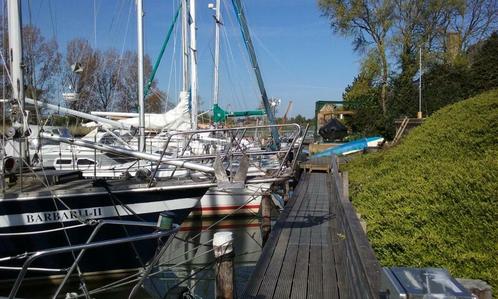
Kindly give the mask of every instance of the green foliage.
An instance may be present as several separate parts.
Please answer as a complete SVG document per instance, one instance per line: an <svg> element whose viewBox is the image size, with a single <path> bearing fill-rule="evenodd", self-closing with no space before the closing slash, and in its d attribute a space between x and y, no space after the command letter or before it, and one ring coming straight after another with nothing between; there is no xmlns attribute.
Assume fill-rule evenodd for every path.
<svg viewBox="0 0 498 299"><path fill-rule="evenodd" d="M433 66L424 76L422 93L423 97L423 108L425 115L430 114L446 105L451 104L464 99L472 95L472 79L470 75L470 68L464 64L441 64Z"/></svg>
<svg viewBox="0 0 498 299"><path fill-rule="evenodd" d="M309 123L311 124L313 123L313 119L308 119L305 117L299 114L295 116L288 119L287 122L288 123L296 123L304 127ZM280 119L276 121L278 122L276 123L282 123L282 120Z"/></svg>
<svg viewBox="0 0 498 299"><path fill-rule="evenodd" d="M424 115L430 115L445 106L462 100L488 90L498 87L498 59L498 33L494 33L488 39L474 45L467 54L461 55L450 63L434 63L429 65L423 73L422 86L422 111ZM394 120L403 116L415 117L418 107L418 75L411 70L392 77L390 83L387 114L383 115L379 100L381 86L377 83L366 73L360 74L351 85L347 87L343 96L347 108L354 111L355 115L347 122L356 134L365 135L381 134L388 138L394 136Z"/></svg>
<svg viewBox="0 0 498 299"><path fill-rule="evenodd" d="M473 98L445 107L428 118L423 125L413 130L400 145L392 149L358 158L345 166L350 174L350 192L353 203L368 223L368 236L382 265L387 266L446 267L454 276L486 280L496 290L498 286L498 131L498 88Z"/></svg>
<svg viewBox="0 0 498 299"><path fill-rule="evenodd" d="M473 61L471 70L470 70L474 92L478 92L488 90L492 88L496 88L498 84L498 32L494 32L488 39L476 46L475 54L471 53L472 61Z"/></svg>
<svg viewBox="0 0 498 299"><path fill-rule="evenodd" d="M346 110L352 110L356 112L349 118L345 122L352 130L356 135L363 136L367 136L379 134L388 135L386 128L385 119L383 115L381 107L378 101L381 92L380 88L374 88L368 81L370 80L360 77L355 78L353 85L347 87L343 96L344 100L344 106Z"/></svg>

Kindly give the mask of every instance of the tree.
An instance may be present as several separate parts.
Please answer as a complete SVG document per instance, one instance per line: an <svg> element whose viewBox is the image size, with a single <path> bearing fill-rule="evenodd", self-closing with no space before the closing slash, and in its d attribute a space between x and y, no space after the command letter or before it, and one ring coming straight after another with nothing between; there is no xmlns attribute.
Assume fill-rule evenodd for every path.
<svg viewBox="0 0 498 299"><path fill-rule="evenodd" d="M160 113L164 111L163 107L165 107L164 103L168 102L167 101L167 94L164 92L159 90L151 89L151 90L148 96L146 97L145 102L145 111L148 113Z"/></svg>
<svg viewBox="0 0 498 299"><path fill-rule="evenodd" d="M111 109L117 98L120 84L121 59L115 49L111 49L104 52L98 50L96 53L97 68L94 77L94 87L92 95L98 104L99 110L107 111Z"/></svg>
<svg viewBox="0 0 498 299"><path fill-rule="evenodd" d="M380 103L384 116L387 112L387 93L389 70L387 55L388 33L392 26L392 19L394 11L394 4L392 0L319 0L319 6L324 13L329 19L332 29L336 32L346 36L352 36L354 40L355 50L364 50L373 44L373 48L368 49L369 56L376 59L371 59L371 62L378 62L380 73L380 83L382 87L380 98Z"/></svg>
<svg viewBox="0 0 498 299"><path fill-rule="evenodd" d="M97 104L93 96L93 86L98 65L97 55L96 53L87 40L79 39L73 39L67 44L65 62L62 69L62 77L63 85L78 93L79 97L78 101L70 102L69 104L70 108L77 110L88 112L97 109ZM74 72L72 68L77 65L80 67L80 72Z"/></svg>
<svg viewBox="0 0 498 299"><path fill-rule="evenodd" d="M453 10L453 14L450 19L448 24L447 33L456 33L458 37L457 49L460 51L464 51L477 42L488 37L493 31L497 29L498 21L498 0L468 0L464 1L459 1Z"/></svg>
<svg viewBox="0 0 498 299"><path fill-rule="evenodd" d="M364 74L359 74L354 80L352 84L347 87L343 95L344 104L344 108L355 112L351 117L346 120L346 124L355 132L361 135L366 136L374 134L378 134L389 135L389 129L386 125L386 119L377 100L381 92L381 88L375 87L373 80Z"/></svg>
<svg viewBox="0 0 498 299"><path fill-rule="evenodd" d="M126 112L137 111L138 107L138 59L136 53L128 51L123 54L121 61L121 74L122 78L119 85L120 98L117 104L118 109ZM152 67L149 56L147 54L144 58L144 87L146 82L147 82L152 71ZM151 86L151 90L155 88L158 83L154 81Z"/></svg>
<svg viewBox="0 0 498 299"><path fill-rule="evenodd" d="M59 74L61 59L61 55L58 51L58 47L57 42L53 39L47 41L41 34L40 29L32 26L27 26L23 28L23 49L24 75L24 80L26 87L25 97L37 99L45 99L55 94L56 87L54 85Z"/></svg>
<svg viewBox="0 0 498 299"><path fill-rule="evenodd" d="M477 94L483 91L490 90L498 87L498 65L498 31L496 31L486 40L476 45L471 51L471 67L470 72L472 77L473 93Z"/></svg>

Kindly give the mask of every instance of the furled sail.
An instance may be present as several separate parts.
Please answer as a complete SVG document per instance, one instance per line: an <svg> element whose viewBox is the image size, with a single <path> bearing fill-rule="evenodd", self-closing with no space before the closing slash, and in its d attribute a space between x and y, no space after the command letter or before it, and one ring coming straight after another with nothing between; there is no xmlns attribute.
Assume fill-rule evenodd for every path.
<svg viewBox="0 0 498 299"><path fill-rule="evenodd" d="M152 130L175 130L182 131L191 129L191 124L189 106L189 92L182 92L180 94L180 99L177 105L172 109L164 113L159 114L149 113L145 113L145 129ZM103 116L110 116L129 117L116 122L129 126L137 128L139 124L139 118L137 113L101 112L92 112L92 114ZM83 126L90 127L97 126L97 122L90 122L83 125ZM107 127L111 127L113 126L105 125Z"/></svg>

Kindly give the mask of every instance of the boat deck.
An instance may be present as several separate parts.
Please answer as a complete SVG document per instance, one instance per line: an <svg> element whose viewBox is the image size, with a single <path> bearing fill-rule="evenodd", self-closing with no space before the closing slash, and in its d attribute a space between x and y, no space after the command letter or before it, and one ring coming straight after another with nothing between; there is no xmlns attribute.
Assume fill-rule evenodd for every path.
<svg viewBox="0 0 498 299"><path fill-rule="evenodd" d="M93 179L83 178L80 171L71 171L47 170L45 171L30 172L23 175L22 181L18 178L12 183L7 185L4 192L0 194L0 200L17 199L21 197L30 197L43 196L49 194L58 195L79 194L83 193L102 192L108 188L114 192L130 192L130 190L139 190L148 188L153 189L181 189L189 186L194 187L210 187L216 185L210 181L204 181L196 182L192 180L183 178L166 180L159 180L150 187L147 182L137 180L136 178L123 179Z"/></svg>

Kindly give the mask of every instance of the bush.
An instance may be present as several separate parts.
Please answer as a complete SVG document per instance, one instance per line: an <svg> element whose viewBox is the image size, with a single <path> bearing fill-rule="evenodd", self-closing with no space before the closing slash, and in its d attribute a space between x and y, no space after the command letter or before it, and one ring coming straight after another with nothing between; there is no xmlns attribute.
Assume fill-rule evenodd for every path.
<svg viewBox="0 0 498 299"><path fill-rule="evenodd" d="M399 146L383 152L372 154L357 159L345 166L350 172L352 202L368 223L368 236L381 263L385 266L446 267L454 276L486 280L498 290L498 98L498 88L470 99L447 106L429 117L423 125L413 130Z"/></svg>

